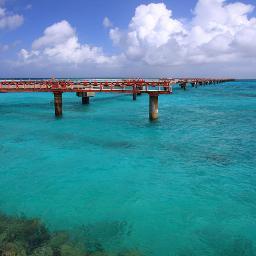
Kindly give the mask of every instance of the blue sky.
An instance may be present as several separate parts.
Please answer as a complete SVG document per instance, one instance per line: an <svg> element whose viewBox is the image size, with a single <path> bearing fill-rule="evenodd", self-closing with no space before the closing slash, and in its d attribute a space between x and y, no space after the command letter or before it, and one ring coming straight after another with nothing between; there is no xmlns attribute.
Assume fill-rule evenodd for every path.
<svg viewBox="0 0 256 256"><path fill-rule="evenodd" d="M52 1L48 0L0 0L0 76L4 77L11 76L49 76L53 73L58 76L121 76L211 76L215 75L222 76L256 77L254 73L255 67L255 47L249 42L256 41L256 26L254 5L256 1L250 0L233 1L215 0L189 0L143 1L135 0L123 1L111 0L107 1L97 0ZM102 20L107 17L111 26L104 26ZM48 27L50 32L43 34ZM244 68L247 63L249 68Z"/></svg>
<svg viewBox="0 0 256 256"><path fill-rule="evenodd" d="M113 51L112 43L108 36L108 31L102 26L102 22L105 16L109 17L114 24L124 28L127 26L134 13L136 7L142 4L148 4L153 2L149 0L145 1L135 0L131 0L127 1L123 0L112 0L108 1L100 0L78 0L72 1L66 0L60 1L42 0L37 0L33 1L29 0L8 0L6 4L7 9L15 13L24 14L24 25L15 31L6 31L1 38L3 43L11 43L16 40L20 42L21 47L28 47L34 39L40 36L46 27L56 22L63 20L68 20L76 29L82 42L86 40L89 44L98 45L103 45L106 50ZM191 0L186 1L186 8L184 8L184 2L170 0L165 2L166 6L171 6L177 17L183 17L185 18L191 16L191 11L197 1ZM25 9L29 6L32 6L27 10Z"/></svg>

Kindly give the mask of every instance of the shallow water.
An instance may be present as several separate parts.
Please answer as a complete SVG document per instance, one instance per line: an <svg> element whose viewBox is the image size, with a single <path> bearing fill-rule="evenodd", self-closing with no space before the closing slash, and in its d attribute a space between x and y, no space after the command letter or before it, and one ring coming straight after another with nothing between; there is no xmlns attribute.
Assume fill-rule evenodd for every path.
<svg viewBox="0 0 256 256"><path fill-rule="evenodd" d="M74 94L63 95L64 115L62 119L54 119L53 96L49 94L0 94L0 209L9 214L23 214L33 217L39 217L53 230L67 229L75 233L85 232L111 250L118 250L126 247L139 249L147 255L256 255L256 141L255 134L256 112L256 81L240 81L223 84L189 89L185 92L176 87L173 95L159 97L160 120L152 123L148 121L148 95L139 96L134 103L131 95L99 94L91 100L90 106L84 106Z"/></svg>

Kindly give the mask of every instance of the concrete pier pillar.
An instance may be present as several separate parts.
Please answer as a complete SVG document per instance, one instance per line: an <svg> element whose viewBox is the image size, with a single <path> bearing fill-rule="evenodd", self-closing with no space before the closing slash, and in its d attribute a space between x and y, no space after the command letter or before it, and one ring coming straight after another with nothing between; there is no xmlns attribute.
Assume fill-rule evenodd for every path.
<svg viewBox="0 0 256 256"><path fill-rule="evenodd" d="M187 88L187 83L183 82L185 83L181 83L180 86L183 90L186 90Z"/></svg>
<svg viewBox="0 0 256 256"><path fill-rule="evenodd" d="M137 97L137 86L135 85L133 85L133 100L136 101Z"/></svg>
<svg viewBox="0 0 256 256"><path fill-rule="evenodd" d="M95 95L95 93L93 92L77 92L76 94L77 96L82 98L82 104L84 105L88 105L90 102L90 97L94 97Z"/></svg>
<svg viewBox="0 0 256 256"><path fill-rule="evenodd" d="M149 95L149 118L150 120L154 120L158 119L158 95Z"/></svg>
<svg viewBox="0 0 256 256"><path fill-rule="evenodd" d="M90 102L90 97L87 96L83 96L82 99L82 104L84 105L88 105Z"/></svg>
<svg viewBox="0 0 256 256"><path fill-rule="evenodd" d="M55 112L55 116L57 117L61 117L62 115L62 92L54 92L54 100Z"/></svg>

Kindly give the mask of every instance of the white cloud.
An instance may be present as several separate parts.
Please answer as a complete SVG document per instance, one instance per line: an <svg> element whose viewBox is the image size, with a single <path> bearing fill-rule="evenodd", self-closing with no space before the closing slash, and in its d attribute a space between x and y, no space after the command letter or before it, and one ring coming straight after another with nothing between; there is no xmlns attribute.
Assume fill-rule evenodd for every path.
<svg viewBox="0 0 256 256"><path fill-rule="evenodd" d="M194 11L194 18L192 21L192 27L188 42L193 46L192 49L196 48L205 55L206 62L209 56L205 50L209 50L210 55L213 50L216 55L229 54L237 55L237 53L243 53L244 50L238 39L240 35L245 33L245 31L251 30L256 31L256 18L249 18L249 14L253 12L253 6L244 4L239 2L227 4L224 0L199 0ZM249 36L246 40L249 47L254 44Z"/></svg>
<svg viewBox="0 0 256 256"><path fill-rule="evenodd" d="M135 14L128 26L127 32L122 31L118 28L114 28L110 30L110 37L115 45L119 45L124 51L128 59L144 61L149 64L154 64L166 62L165 51L170 52L177 48L178 43L182 44L182 39L187 33L182 23L176 19L172 18L172 12L166 8L166 7L163 3L157 4L153 4L146 5L141 5L136 8Z"/></svg>
<svg viewBox="0 0 256 256"><path fill-rule="evenodd" d="M25 49L22 49L19 54L20 54L20 55L25 61L28 60L33 59L31 58L39 56L39 51L33 51L35 50L30 51L30 52Z"/></svg>
<svg viewBox="0 0 256 256"><path fill-rule="evenodd" d="M199 0L193 12L193 20L185 22L183 22L172 17L172 11L167 9L166 5L162 3L157 4L141 5L136 8L135 14L128 26L127 30L120 30L118 27L110 29L109 33L114 45L118 45L125 53L128 59L144 62L149 65L180 65L183 63L200 63L238 61L241 56L245 56L248 58L255 56L256 49L254 40L256 32L256 18L248 18L254 8L253 6L239 2L227 4L225 0Z"/></svg>
<svg viewBox="0 0 256 256"><path fill-rule="evenodd" d="M35 40L32 45L32 50L30 51L23 49L20 52L20 56L23 57L23 60L29 62L37 61L38 59L50 61L54 63L65 64L76 64L76 65L84 63L103 64L110 63L114 61L115 57L109 57L105 56L102 49L98 47L92 46L87 45L89 44L81 44L79 41L75 29L66 21L64 20L54 24L46 28L43 34L43 36Z"/></svg>
<svg viewBox="0 0 256 256"><path fill-rule="evenodd" d="M107 17L106 16L103 20L103 26L106 28L111 28L113 25L109 18Z"/></svg>
<svg viewBox="0 0 256 256"><path fill-rule="evenodd" d="M92 46L80 42L75 29L66 21L56 23L46 28L42 36L34 41L30 50L22 48L20 55L24 63L32 63L36 65L46 63L54 68L65 65L69 67L74 66L82 70L98 70L94 67L101 67L100 71L107 70L111 75L152 76L165 75L183 76L211 75L213 74L227 76L239 75L239 69L241 74L255 76L256 62L256 49L255 45L256 39L256 19L253 12L254 6L240 2L231 3L224 0L198 0L190 20L179 19L175 18L171 10L163 3L140 5L136 9L126 29L116 28L106 16L102 24L109 29L109 34L114 46L119 48L121 52L119 55L107 56L100 47ZM248 68L240 67L247 64Z"/></svg>
<svg viewBox="0 0 256 256"><path fill-rule="evenodd" d="M12 14L8 13L5 8L0 7L0 29L14 29L22 25L24 21L24 19L22 15ZM3 2L2 3L3 5Z"/></svg>
<svg viewBox="0 0 256 256"><path fill-rule="evenodd" d="M37 49L45 47L53 47L56 45L58 45L68 41L70 38L74 38L76 33L75 31L67 21L64 20L62 21L54 24L46 28L44 32L43 36L35 40L32 45L33 49Z"/></svg>

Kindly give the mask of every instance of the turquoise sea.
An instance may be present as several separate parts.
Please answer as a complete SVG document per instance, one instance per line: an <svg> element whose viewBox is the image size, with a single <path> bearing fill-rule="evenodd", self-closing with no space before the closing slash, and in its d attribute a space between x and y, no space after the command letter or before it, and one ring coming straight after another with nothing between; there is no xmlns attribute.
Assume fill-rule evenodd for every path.
<svg viewBox="0 0 256 256"><path fill-rule="evenodd" d="M0 210L8 214L23 214L29 217L40 217L51 230L68 230L75 234L84 229L108 249L114 251L123 248L137 248L146 255L154 256L223 255L256 255L256 80L241 81L195 88L190 87L186 92L175 86L173 95L159 96L159 121L153 122L148 121L148 95L142 95L133 103L131 95L105 94L97 94L89 106L81 105L81 99L72 94L65 94L63 100L63 119L54 119L53 95L44 93L0 94Z"/></svg>

